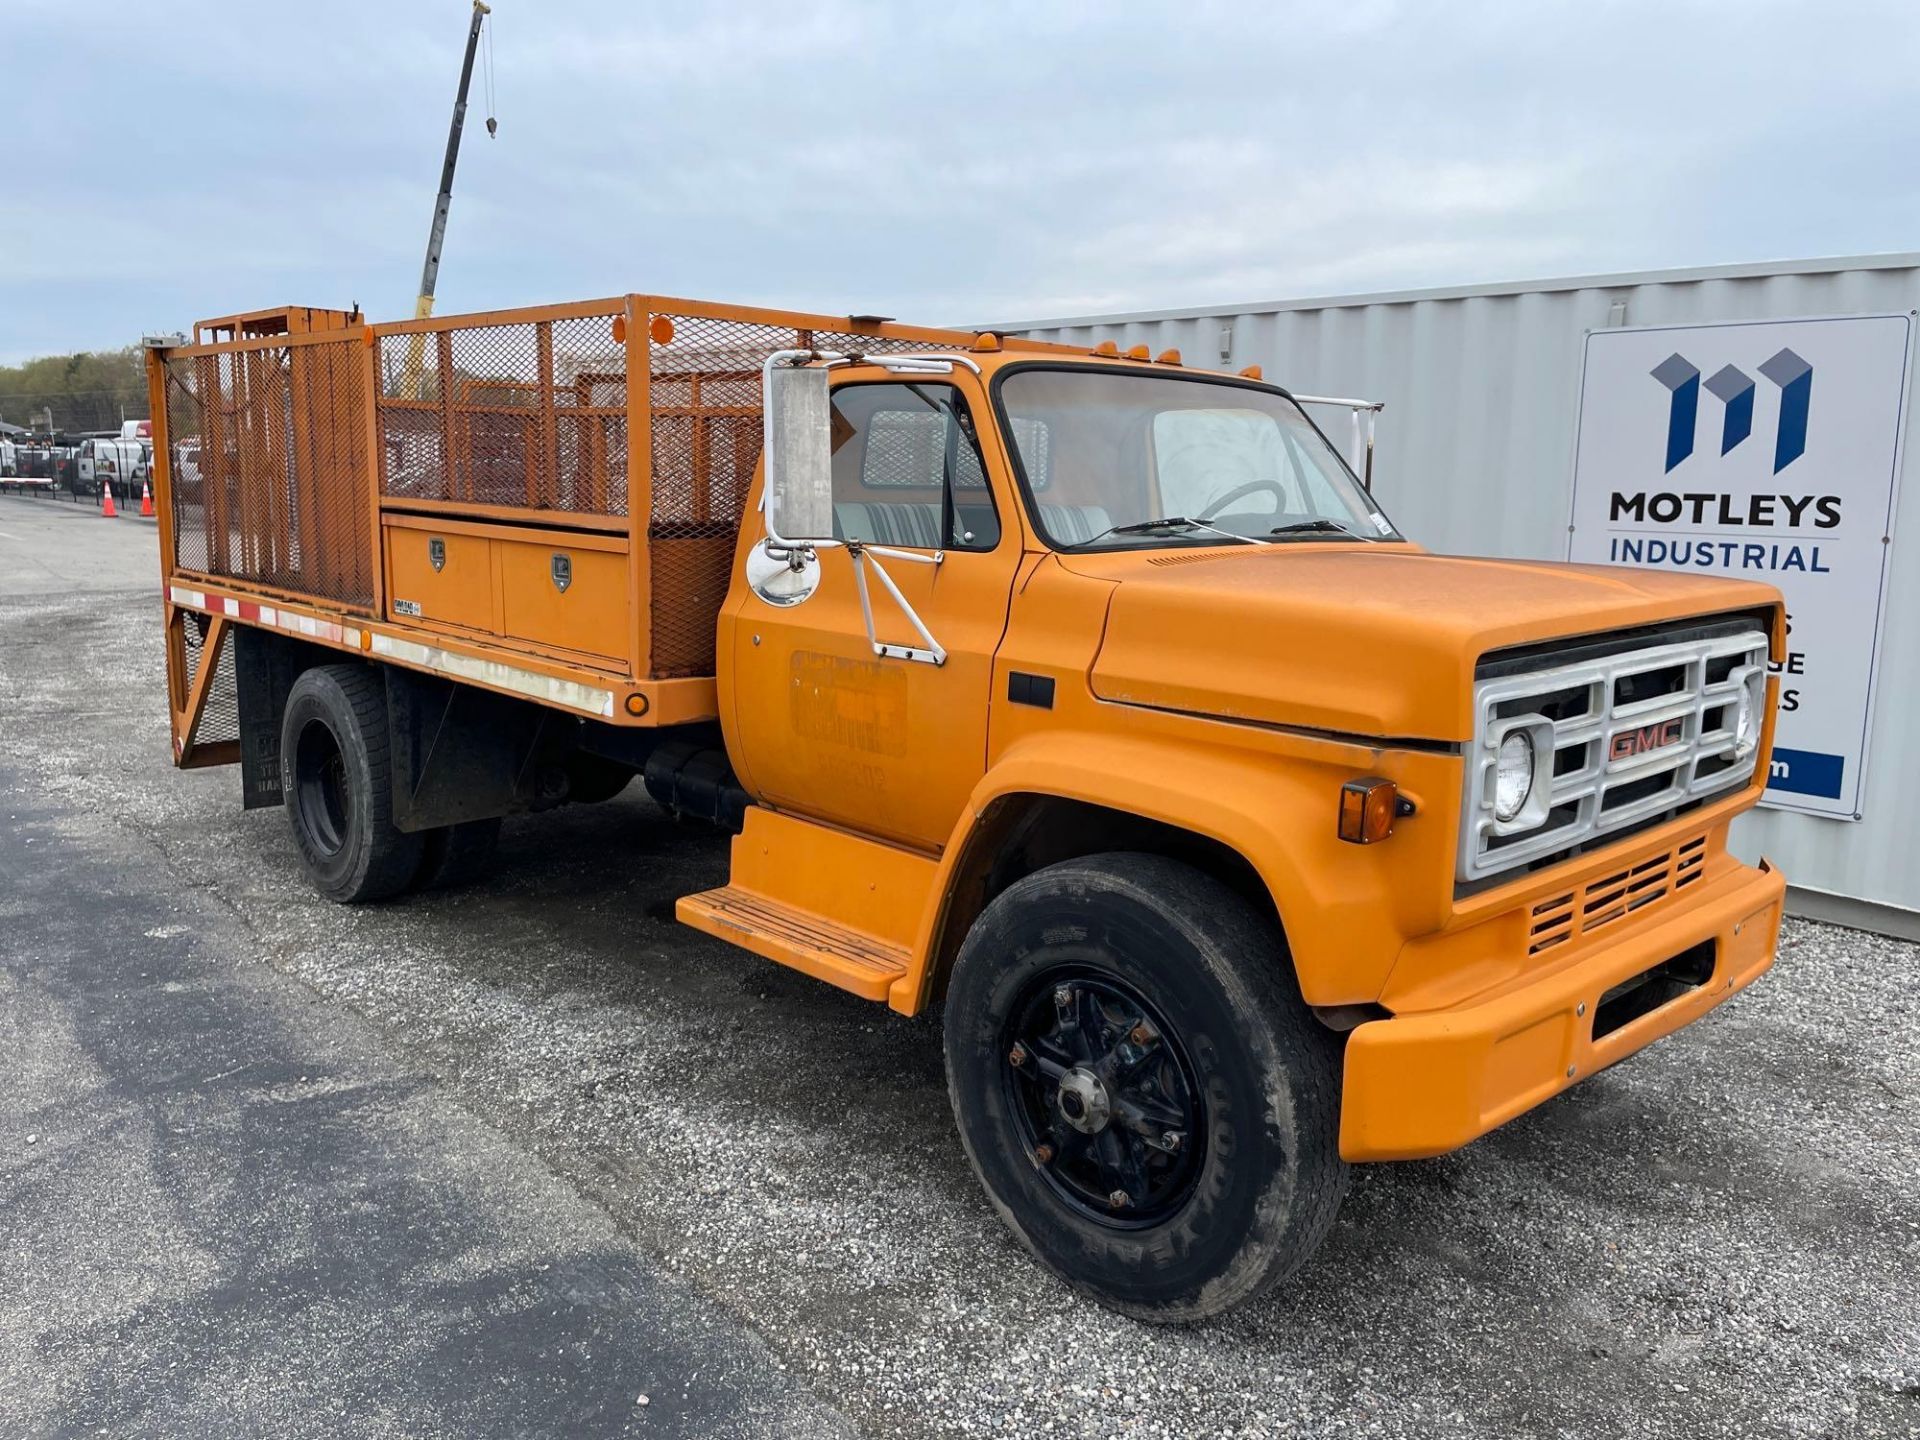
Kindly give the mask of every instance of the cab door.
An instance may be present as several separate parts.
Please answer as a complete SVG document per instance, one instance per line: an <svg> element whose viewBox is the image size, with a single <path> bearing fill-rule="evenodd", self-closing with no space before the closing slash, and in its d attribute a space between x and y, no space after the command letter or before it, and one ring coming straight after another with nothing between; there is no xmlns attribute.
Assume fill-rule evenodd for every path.
<svg viewBox="0 0 1920 1440"><path fill-rule="evenodd" d="M818 587L800 603L772 604L737 573L719 635L723 720L735 769L755 797L776 808L927 850L943 846L985 765L993 657L1004 630L1021 547L1009 483L986 467L977 437L989 411L973 376L903 378L863 366L837 375L832 395L834 517L837 538L884 547L919 559L820 547ZM895 649L925 650L923 641L875 568L882 567L945 654L942 663L874 652L855 566L863 564L875 639ZM745 566L765 532L757 503L746 514L736 567Z"/></svg>

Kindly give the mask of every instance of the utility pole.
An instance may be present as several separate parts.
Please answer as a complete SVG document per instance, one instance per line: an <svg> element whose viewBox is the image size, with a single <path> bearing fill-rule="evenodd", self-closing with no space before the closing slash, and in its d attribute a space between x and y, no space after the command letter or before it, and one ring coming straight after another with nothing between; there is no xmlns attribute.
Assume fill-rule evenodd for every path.
<svg viewBox="0 0 1920 1440"><path fill-rule="evenodd" d="M471 78L484 20L491 8L482 0L475 0L465 50L420 284L414 318L425 319L431 316L442 248L450 206L451 192L463 131ZM404 393L418 399L423 398L424 333L415 333L410 341Z"/></svg>

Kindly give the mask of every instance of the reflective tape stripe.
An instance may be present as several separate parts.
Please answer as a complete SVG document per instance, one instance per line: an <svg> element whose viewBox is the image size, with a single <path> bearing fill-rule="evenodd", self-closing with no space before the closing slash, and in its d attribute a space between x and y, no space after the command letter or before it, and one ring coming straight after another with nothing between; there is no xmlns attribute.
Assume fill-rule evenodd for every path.
<svg viewBox="0 0 1920 1440"><path fill-rule="evenodd" d="M596 716L613 716L616 697L612 691L375 632L365 635L359 628L291 612L272 606L171 586L168 594L175 605L224 615L312 639L328 641L358 649L370 642L371 653Z"/></svg>
<svg viewBox="0 0 1920 1440"><path fill-rule="evenodd" d="M305 637L360 648L362 636L358 628L282 610L272 606L173 586L169 588L170 598L176 605L223 615Z"/></svg>
<svg viewBox="0 0 1920 1440"><path fill-rule="evenodd" d="M519 694L536 700L569 708L594 716L613 716L615 697L611 691L506 665L500 662L467 656L376 632L371 635L372 653Z"/></svg>

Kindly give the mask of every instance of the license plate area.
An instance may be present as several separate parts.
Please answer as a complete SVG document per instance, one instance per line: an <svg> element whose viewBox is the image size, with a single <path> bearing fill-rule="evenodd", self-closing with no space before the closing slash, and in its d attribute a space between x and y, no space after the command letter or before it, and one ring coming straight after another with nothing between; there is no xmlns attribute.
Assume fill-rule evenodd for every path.
<svg viewBox="0 0 1920 1440"><path fill-rule="evenodd" d="M1709 938L1609 988L1594 1009L1592 1037L1596 1042L1707 984L1716 969L1717 941Z"/></svg>

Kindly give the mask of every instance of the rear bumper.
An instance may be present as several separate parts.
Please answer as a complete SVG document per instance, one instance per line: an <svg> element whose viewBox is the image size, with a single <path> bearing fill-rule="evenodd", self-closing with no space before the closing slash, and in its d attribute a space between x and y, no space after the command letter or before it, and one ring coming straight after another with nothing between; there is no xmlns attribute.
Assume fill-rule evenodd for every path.
<svg viewBox="0 0 1920 1440"><path fill-rule="evenodd" d="M1698 1018L1759 976L1773 963L1786 880L1763 860L1758 868L1740 865L1688 894L1690 903L1609 935L1570 963L1491 998L1364 1024L1350 1034L1346 1049L1340 1151L1350 1161L1417 1158L1444 1153L1484 1134L1590 1075ZM1598 1039L1593 1032L1607 992L1677 957L1690 956L1704 969L1711 948L1711 969L1704 980L1643 1014L1606 1029L1621 1014L1619 1000L1610 1005Z"/></svg>

